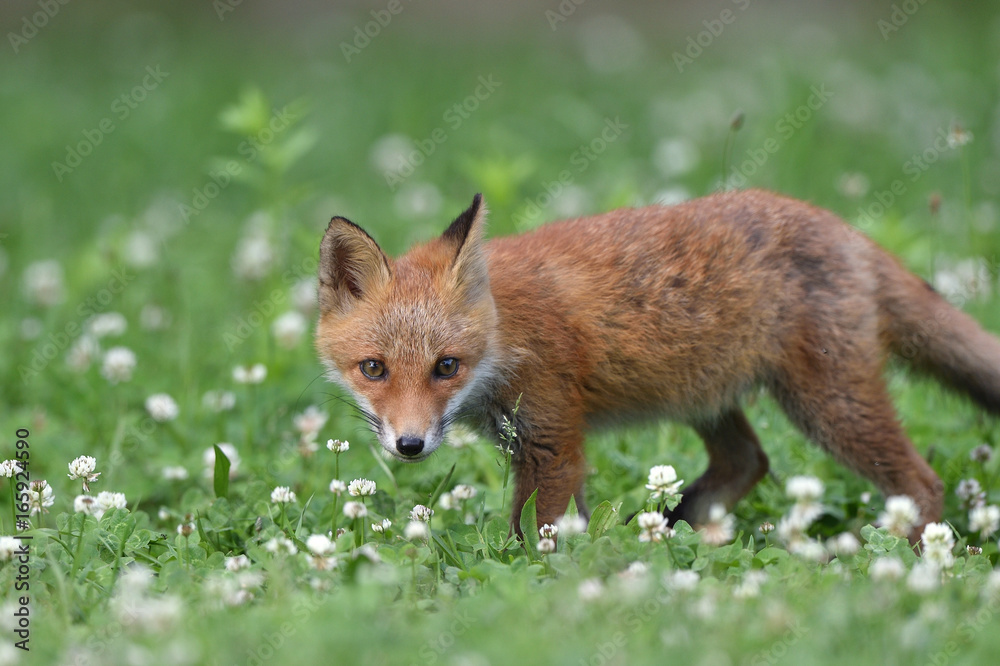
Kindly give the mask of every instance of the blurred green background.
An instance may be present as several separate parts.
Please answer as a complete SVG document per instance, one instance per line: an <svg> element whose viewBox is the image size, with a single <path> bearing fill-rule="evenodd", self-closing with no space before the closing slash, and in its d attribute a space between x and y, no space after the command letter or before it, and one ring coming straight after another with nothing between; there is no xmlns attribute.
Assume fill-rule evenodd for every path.
<svg viewBox="0 0 1000 666"><path fill-rule="evenodd" d="M653 3L552 0L545 2L195 2L15 0L0 5L5 40L0 52L0 427L6 437L22 426L33 431L36 476L64 480L66 462L80 454L97 455L105 488L125 491L131 508L175 510L158 528L172 532L178 513L210 503L199 469L204 449L219 440L236 442L252 475L236 492L248 504L261 503L277 482L312 491L328 481L328 462L313 467L298 459L289 422L309 404L327 403L329 436L369 437L330 396L306 334L285 350L270 327L293 304L295 288L313 277L320 235L333 214L363 225L391 255L436 235L481 191L490 205L490 235L509 234L558 218L699 196L726 187L764 187L828 207L868 233L994 332L1000 331L1000 7L994 2L769 2L746 0ZM649 464L671 461L690 482L705 463L700 444L688 431L655 425L592 437L590 497L637 503ZM951 488L963 476L967 450L996 438L996 429L963 402L893 372L892 387L908 430ZM766 399L749 409L777 471L820 474L843 505L869 486L807 446ZM67 359L92 314L120 311L130 327L122 340L139 358L132 381L110 386L95 367L75 370ZM448 450L423 467L394 468L400 487L427 495L457 459L465 479L496 489L499 478L490 448L477 453ZM231 387L235 364L265 362L269 381L239 394L236 416L220 416L201 405L204 392ZM742 528L777 515L781 486L767 482L737 509ZM179 402L181 419L143 431L145 397L165 390ZM67 604L49 631L100 620L85 603ZM38 262L55 260L40 270L62 275L50 304L39 296ZM348 593L374 622L382 599L358 587ZM167 464L199 471L181 487L161 478ZM265 607L249 627L260 627L288 611L281 603ZM510 622L520 618L498 597L480 601ZM469 635L506 649L505 638L483 627ZM354 472L381 479L377 464L359 456ZM370 629L389 641L407 617ZM423 641L418 625L409 630L411 648ZM74 492L57 486L62 511ZM735 610L727 616L730 630L744 624ZM960 515L949 493L949 517Z"/></svg>

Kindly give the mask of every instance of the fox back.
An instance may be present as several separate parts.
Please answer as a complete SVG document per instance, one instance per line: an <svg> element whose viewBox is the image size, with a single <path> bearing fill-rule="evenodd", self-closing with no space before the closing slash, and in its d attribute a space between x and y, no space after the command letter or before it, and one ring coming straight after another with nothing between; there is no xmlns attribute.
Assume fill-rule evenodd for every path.
<svg viewBox="0 0 1000 666"><path fill-rule="evenodd" d="M940 481L901 431L880 374L887 354L895 353L1000 414L1000 343L876 245L827 211L762 191L720 194L671 207L653 206L549 224L531 233L483 242L484 208L479 195L440 237L392 261L362 229L342 218L332 220L321 245L319 351L333 379L350 391L388 454L405 461L422 460L439 446L449 424L461 415L494 437L518 400L514 526L523 503L537 488L538 519L551 522L564 511L571 495L583 508L583 434L589 427L657 415L690 424L703 437L709 453L709 469L687 491L672 518L703 522L714 504L733 506L768 470L767 458L740 407L741 395L765 385L804 434L890 495L905 494L917 501L924 523L940 517L943 490Z"/></svg>

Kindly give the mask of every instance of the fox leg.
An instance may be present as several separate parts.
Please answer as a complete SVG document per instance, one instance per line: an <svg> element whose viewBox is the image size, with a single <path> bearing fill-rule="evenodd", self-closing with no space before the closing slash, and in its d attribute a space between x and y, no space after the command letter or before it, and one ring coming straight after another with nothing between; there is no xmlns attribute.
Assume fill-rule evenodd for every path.
<svg viewBox="0 0 1000 666"><path fill-rule="evenodd" d="M571 497L574 496L580 515L586 516L583 489L587 469L583 451L583 439L582 430L563 432L558 436L550 436L546 433L537 433L521 442L521 447L514 459L514 466L516 487L512 507L512 527L521 536L520 519L523 505L537 489L536 508L538 525L553 523L564 514Z"/></svg>
<svg viewBox="0 0 1000 666"><path fill-rule="evenodd" d="M901 428L881 374L881 364L855 348L825 349L818 345L809 351L802 347L788 359L788 365L775 381L774 394L790 419L802 432L853 471L873 482L884 496L908 495L921 511L919 520L910 536L911 541L918 539L924 524L940 520L943 507L943 483L913 445Z"/></svg>
<svg viewBox="0 0 1000 666"><path fill-rule="evenodd" d="M703 438L709 457L709 466L705 473L687 488L682 488L682 501L669 516L672 522L683 519L693 525L703 524L708 518L710 508L715 504L722 504L728 509L734 505L768 472L768 460L751 426L740 409L736 408L723 413L716 419L695 426L696 431Z"/></svg>

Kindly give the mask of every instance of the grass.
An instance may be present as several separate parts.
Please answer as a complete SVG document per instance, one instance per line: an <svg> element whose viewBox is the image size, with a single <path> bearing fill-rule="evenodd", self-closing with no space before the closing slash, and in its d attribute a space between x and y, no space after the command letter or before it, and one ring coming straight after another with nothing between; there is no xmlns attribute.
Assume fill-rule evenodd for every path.
<svg viewBox="0 0 1000 666"><path fill-rule="evenodd" d="M337 390L325 383L306 332L283 343L272 327L315 273L318 240L331 214L360 222L393 255L438 233L481 190L491 207L490 234L503 235L563 216L713 191L722 185L725 160L730 184L771 188L833 209L890 249L994 332L999 331L996 130L998 13L984 4L946 10L929 2L883 40L875 8L797 17L750 5L679 72L674 60L719 12L702 8L621 20L583 6L552 32L542 12L525 16L526 30L451 27L452 39L440 39L443 17L407 7L347 63L340 45L371 17L363 11L272 22L247 2L219 21L209 7L167 10L152 4L108 3L100 8L65 5L44 29L0 62L7 135L0 146L0 287L6 295L0 322L0 422L6 459L15 457L17 429L29 430L30 477L47 480L55 495L47 513L32 517L29 589L17 591L17 560L0 561L0 587L7 621L28 595L31 654L20 653L6 632L0 663L500 663L619 664L670 660L682 663L985 663L1000 650L996 536L980 538L955 492L961 479L977 478L996 504L998 464L970 460L974 447L1000 444L998 423L937 387L890 367L890 386L907 430L947 485L946 521L956 528L955 564L931 591L907 583L918 558L905 542L873 527L885 500L802 438L767 396L750 396L747 412L771 458L773 473L735 508L733 542L716 547L683 525L666 542L644 543L622 517L644 508L649 467L669 463L690 483L707 461L694 433L671 424L644 424L588 437L588 501L595 515L586 533L561 536L554 554L508 538L505 458L485 439L445 448L421 466L385 463ZM793 510L785 481L803 473L823 480L823 513L808 532L819 543L849 531L862 548L812 561L758 527ZM100 348L128 347L138 360L130 379L114 383L102 376L100 356L76 370L67 361L93 314L123 314L127 331L100 339ZM127 504L96 517L73 511L82 481L67 479L67 465L82 454L97 458L93 491L123 492ZM38 305L23 288L25 270L43 259L59 262L64 292L53 306ZM333 478L375 480L365 519L349 519L329 486ZM401 159L393 135L409 136L421 150L394 184L376 166ZM313 404L326 415L314 451L304 444L295 420ZM415 504L433 505L429 540L403 538ZM306 555L308 537L335 528L334 564ZM179 416L163 422L151 418L145 400L158 392L173 397ZM873 579L872 562L897 556L906 569L901 580ZM231 474L204 461L220 441L236 447ZM270 250L269 268L256 277L240 267L240 252L260 260L262 246ZM476 488L476 496L447 509L440 496L460 483ZM955 135L957 124L972 133L968 145L935 149L938 132ZM235 365L265 365L259 385L234 382ZM209 391L233 392L234 407L219 412L203 400ZM10 493L0 489L2 534L13 534ZM277 505L270 497L278 485L294 490L296 501ZM351 441L349 451L335 455L322 445L331 438ZM249 568L227 572L227 558L247 555ZM17 26L35 5L5 11ZM66 152L94 143L75 167ZM298 554L271 553L286 538ZM729 121L739 109L744 125L732 135ZM188 477L165 479L164 469L178 466ZM380 535L370 525L384 518L393 524ZM595 144L608 123L622 128Z"/></svg>

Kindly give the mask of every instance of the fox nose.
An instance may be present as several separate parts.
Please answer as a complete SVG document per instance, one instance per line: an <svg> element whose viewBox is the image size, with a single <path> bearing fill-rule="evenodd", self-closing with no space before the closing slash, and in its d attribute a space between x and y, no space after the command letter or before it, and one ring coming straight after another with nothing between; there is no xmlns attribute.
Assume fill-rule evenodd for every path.
<svg viewBox="0 0 1000 666"><path fill-rule="evenodd" d="M396 447L400 454L407 456L415 456L421 453L424 447L424 440L420 438L412 436L405 435L398 438L397 441Z"/></svg>

